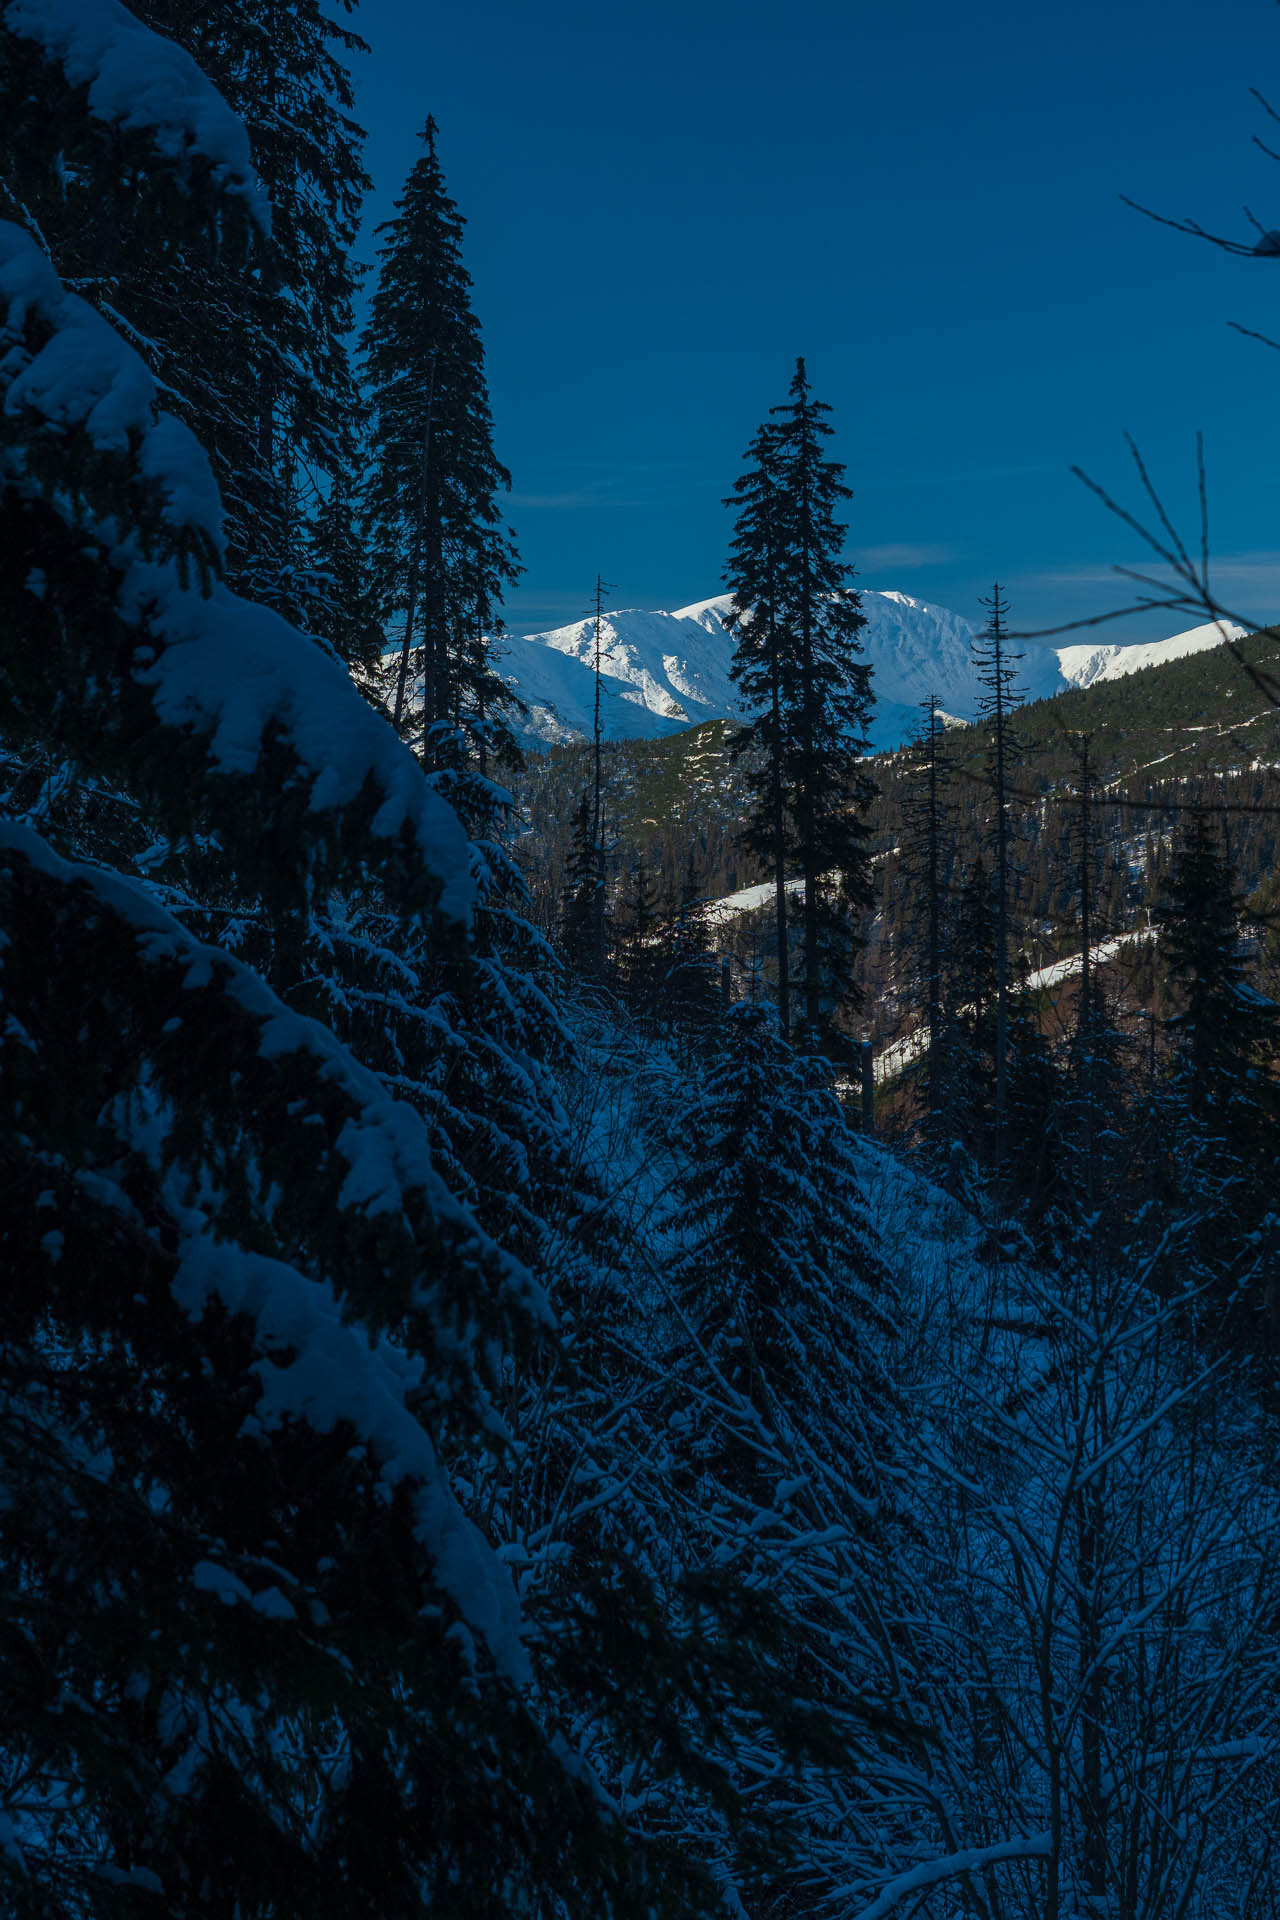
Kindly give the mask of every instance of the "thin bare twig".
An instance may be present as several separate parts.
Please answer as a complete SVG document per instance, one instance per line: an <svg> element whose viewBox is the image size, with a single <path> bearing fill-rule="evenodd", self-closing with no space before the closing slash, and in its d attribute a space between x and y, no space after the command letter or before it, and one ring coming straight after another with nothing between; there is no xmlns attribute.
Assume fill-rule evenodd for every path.
<svg viewBox="0 0 1280 1920"><path fill-rule="evenodd" d="M1125 195L1120 195L1122 202L1156 223L1207 242L1229 253L1244 257L1259 257L1256 243L1241 242L1213 233L1191 219L1179 220L1160 214Z"/></svg>

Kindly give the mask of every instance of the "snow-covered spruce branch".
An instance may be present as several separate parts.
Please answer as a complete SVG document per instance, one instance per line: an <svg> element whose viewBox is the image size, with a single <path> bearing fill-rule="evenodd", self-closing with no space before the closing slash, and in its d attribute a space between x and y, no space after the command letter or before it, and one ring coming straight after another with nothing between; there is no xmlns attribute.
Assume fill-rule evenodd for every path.
<svg viewBox="0 0 1280 1920"><path fill-rule="evenodd" d="M191 57L171 39L150 30L118 0L9 0L0 10L0 23L12 34L30 40L60 66L70 87L84 87L89 114L110 128L145 134L153 146L155 161L187 173L193 160L205 162L219 191L242 199L264 231L270 227L271 209L254 169L246 127Z"/></svg>
<svg viewBox="0 0 1280 1920"><path fill-rule="evenodd" d="M926 1861L898 1875L886 1885L869 1905L851 1913L850 1920L881 1920L906 1898L952 1879L963 1878L1003 1862L1044 1859L1050 1854L1051 1842L1048 1832L1009 1839L982 1847L965 1849L939 1859ZM850 1889L841 1889L844 1898L850 1897Z"/></svg>

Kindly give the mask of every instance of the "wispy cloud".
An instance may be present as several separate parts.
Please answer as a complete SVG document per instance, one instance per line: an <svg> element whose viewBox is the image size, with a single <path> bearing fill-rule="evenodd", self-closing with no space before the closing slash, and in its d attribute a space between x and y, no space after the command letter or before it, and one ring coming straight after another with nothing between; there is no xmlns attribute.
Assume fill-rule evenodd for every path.
<svg viewBox="0 0 1280 1920"><path fill-rule="evenodd" d="M1141 574L1157 588L1166 582L1172 591L1177 584L1171 571L1150 557L1135 557L1113 565L1090 563L1029 573L1017 581L1018 591L1067 597L1074 604L1086 599L1095 604L1101 591L1118 606L1145 591L1127 575ZM1209 579L1216 597L1234 614L1244 621L1273 622L1280 611L1280 550L1256 550L1210 558Z"/></svg>
<svg viewBox="0 0 1280 1920"><path fill-rule="evenodd" d="M1210 581L1246 588L1273 591L1280 586L1280 550L1261 550L1233 556L1224 556L1220 561L1210 557Z"/></svg>
<svg viewBox="0 0 1280 1920"><path fill-rule="evenodd" d="M1103 585L1114 587L1120 584L1121 578L1117 564L1082 563L1078 566L1041 570L1018 576L1018 586L1024 589L1086 589Z"/></svg>
<svg viewBox="0 0 1280 1920"><path fill-rule="evenodd" d="M953 549L938 545L898 542L854 550L860 570L907 570L949 564L958 557Z"/></svg>
<svg viewBox="0 0 1280 1920"><path fill-rule="evenodd" d="M1206 617L1193 603L1145 609L1136 604L1148 596L1158 599L1167 587L1171 599L1180 598L1183 589L1171 571L1149 557L1130 554L1113 564L1090 562L1030 571L1005 582L1014 606L1015 625L1023 638L1085 639L1095 628L1101 638L1118 643L1156 638L1202 623ZM1249 627L1274 624L1280 614L1280 550L1249 550L1210 558L1210 586L1226 615Z"/></svg>
<svg viewBox="0 0 1280 1920"><path fill-rule="evenodd" d="M1165 570L1150 556L1139 556L1111 564L1089 563L1033 572L1021 576L1024 586L1087 587L1113 584L1121 580L1125 569L1161 577ZM1269 588L1280 582L1280 550L1256 550L1233 555L1210 556L1210 582Z"/></svg>

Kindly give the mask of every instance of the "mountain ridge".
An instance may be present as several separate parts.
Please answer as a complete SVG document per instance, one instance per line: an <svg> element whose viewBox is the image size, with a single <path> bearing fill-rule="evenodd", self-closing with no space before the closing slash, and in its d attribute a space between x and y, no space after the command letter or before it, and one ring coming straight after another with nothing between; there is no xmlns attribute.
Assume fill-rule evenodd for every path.
<svg viewBox="0 0 1280 1920"><path fill-rule="evenodd" d="M725 593L672 610L610 609L601 620L600 649L603 734L609 740L657 739L718 719L741 720L744 716L730 673L734 642L721 623L731 597ZM950 721L976 718L980 693L972 651L976 630L964 615L896 590L861 589L860 596L867 623L863 639L877 697L869 741L876 752L898 747L918 728L921 704L932 692ZM495 665L530 710L517 731L529 747L564 745L590 737L595 719L595 619L588 618L529 636L503 635L495 644ZM1030 701L1121 676L1243 636L1244 628L1209 625L1153 642L1076 644L1059 648L1026 644L1017 649L1019 688Z"/></svg>

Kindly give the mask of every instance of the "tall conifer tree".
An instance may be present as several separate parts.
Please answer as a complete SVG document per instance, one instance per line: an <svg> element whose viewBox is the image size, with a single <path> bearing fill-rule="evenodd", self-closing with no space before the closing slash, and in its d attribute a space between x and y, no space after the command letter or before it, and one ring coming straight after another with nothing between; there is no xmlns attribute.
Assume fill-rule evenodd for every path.
<svg viewBox="0 0 1280 1920"><path fill-rule="evenodd" d="M776 992L778 1014L784 1033L790 1030L790 966L786 873L788 842L784 777L785 743L782 700L782 633L779 624L779 601L785 540L777 426L767 420L746 449L748 465L725 504L738 510L727 573L734 597L724 623L736 642L731 676L756 717L730 738L734 758L746 756L746 777L752 804L743 836L745 847L767 861L774 886L777 959Z"/></svg>
<svg viewBox="0 0 1280 1920"><path fill-rule="evenodd" d="M595 815L592 789L588 784L583 790L573 816L573 835L567 865L560 925L561 943L567 960L584 976L600 984L605 979L610 937L603 863L595 828Z"/></svg>
<svg viewBox="0 0 1280 1920"><path fill-rule="evenodd" d="M520 1255L546 1257L539 1196L568 1157L544 1062L557 1026L518 927L452 809L332 661L276 615L226 590L220 501L206 460L135 352L96 310L67 291L26 227L0 219L0 727L9 743L64 757L174 842L212 841L238 896L253 899L279 951L314 951L332 931L323 907L376 899L385 924L343 928L371 963L364 983L347 974L331 1010L362 1059L313 1013L312 982L276 993L216 935L205 942L127 873L65 860L31 824L0 821L0 1173L9 1204L0 1215L0 1617L16 1655L0 1663L0 1907L19 1916L230 1912L263 1920L588 1911L629 1917L687 1910L541 1719L510 1575L462 1507L468 1475L496 1471L514 1352L549 1354L549 1309ZM90 63L116 63L97 100L64 60L66 8L36 3L0 26L0 67L25 65L45 91L44 139L134 170L139 234L162 246L167 216L215 248L260 207L243 130L188 57L105 0ZM450 1067L471 1049L468 1101L450 1101ZM582 1681L571 1632L559 1634L570 1687ZM465 975L467 1009L442 1004Z"/></svg>
<svg viewBox="0 0 1280 1920"><path fill-rule="evenodd" d="M944 1001L944 1040L941 1093L950 1138L970 1154L976 1164L985 1164L991 1156L995 1083L996 1005L998 991L997 916L992 877L981 855L961 879L948 917Z"/></svg>
<svg viewBox="0 0 1280 1920"><path fill-rule="evenodd" d="M446 190L434 119L427 119L423 154L412 169L392 220L382 224L378 280L361 346L372 408L367 509L386 613L398 626L401 654L395 704L397 722L405 724L411 696L411 670L420 665L422 746L429 763L456 759L458 729L471 738L502 727L502 711L513 703L511 693L492 665L486 640L498 616L503 594L520 572L514 545L498 503L511 478L495 455L480 328L471 304L471 279L462 262L463 217Z"/></svg>
<svg viewBox="0 0 1280 1920"><path fill-rule="evenodd" d="M191 426L207 451L226 511L228 583L309 626L317 616L315 582L302 551L305 522L346 457L357 405L346 347L356 276L350 256L367 182L346 59L364 43L317 0L137 0L132 13L192 56L246 127L254 170L270 203L271 221L249 254L160 192L139 193L146 165L126 135L109 152L87 136L86 120L63 117L57 165L41 127L23 131L25 113L39 117L42 92L31 84L32 53L15 45L0 51L0 81L13 140L0 165L38 222L64 273L130 339L161 383L169 409ZM352 12L352 0L337 0L340 14Z"/></svg>
<svg viewBox="0 0 1280 1920"><path fill-rule="evenodd" d="M1009 777L1018 753L1010 718L1020 699L1015 683L1018 655L1010 651L1007 626L1008 605L996 582L990 597L982 602L990 615L984 633L974 642L974 659L980 686L979 712L989 724L988 774L993 802L991 822L995 916L995 1152L998 1161L1003 1152L1008 1103L1009 931L1011 835Z"/></svg>
<svg viewBox="0 0 1280 1920"><path fill-rule="evenodd" d="M759 712L741 740L764 754L766 769L754 798L750 829L760 845L794 865L803 884L801 935L804 1027L813 1038L849 988L849 972L856 942L849 914L870 904L868 829L863 816L875 789L862 767L874 694L858 635L865 624L849 566L842 558L846 529L835 517L840 502L851 497L841 465L825 456L830 407L814 398L800 358L786 402L771 410L776 417L751 443L752 466L734 490L741 507L728 574L734 597L730 620L739 634L738 682ZM752 635L752 608L759 593L763 610L758 638Z"/></svg>
<svg viewBox="0 0 1280 1920"><path fill-rule="evenodd" d="M504 1781L544 1779L546 1748L517 1699L514 1595L454 1495L438 1442L491 1431L497 1378L467 1330L487 1326L494 1353L541 1317L519 1274L439 1177L426 1131L323 1027L286 1005L223 946L203 943L126 875L64 860L30 827L8 820L1 833L0 1057L1 1265L9 1281L0 1315L0 1607L21 1654L0 1677L0 1750L5 1802L0 1901L15 1914L208 1910L289 1916L434 1910L463 1885L473 1912L539 1903L541 1843ZM390 913L448 947L464 944L473 856L457 820L333 663L279 619L223 587L220 502L204 457L132 350L87 303L67 293L31 235L0 222L0 300L8 330L0 377L0 715L7 735L73 758L86 781L120 784L174 837L212 836L277 927L298 928L333 889L382 888ZM127 137L146 161L145 196L190 205L210 236L233 214L249 151L231 114L184 53L157 40L113 8L96 56L137 55L138 89L104 89L127 129L103 115L82 130L85 146ZM36 50L48 26L57 99L57 21L33 8L23 23ZM64 74L64 120L93 113Z"/></svg>
<svg viewBox="0 0 1280 1920"><path fill-rule="evenodd" d="M884 1324L889 1289L866 1210L856 1143L817 1063L792 1053L770 1008L739 1003L712 1029L707 1073L681 1126L689 1163L674 1182L670 1219L688 1235L671 1266L674 1282L728 1378L765 1412L776 1397L785 1404L814 1404L828 1390L833 1411L858 1376L864 1416L888 1454L892 1447L881 1425L893 1399L878 1369L867 1330ZM870 1464L849 1458L844 1464L855 1481ZM820 1370L820 1354L840 1376L839 1388Z"/></svg>
<svg viewBox="0 0 1280 1920"><path fill-rule="evenodd" d="M633 872L631 890L623 906L623 924L618 947L618 968L620 993L631 1015L640 1022L651 1022L657 1006L662 972L663 945L658 936L658 898L649 869L639 861Z"/></svg>
<svg viewBox="0 0 1280 1920"><path fill-rule="evenodd" d="M746 1711L735 1717L734 1761L745 1790L739 1845L756 1856L741 1911L763 1916L837 1913L849 1880L848 1856L886 1740L885 1688L877 1645L884 1564L901 1538L900 1403L890 1375L897 1304L866 1207L861 1147L829 1089L825 1064L793 1053L771 1007L738 1003L708 1032L706 1070L672 1137L680 1158L661 1222L672 1238L666 1274L678 1311L664 1317L660 1355L672 1403L669 1429L687 1434L681 1462L671 1476L671 1503L684 1535L716 1565L732 1568L778 1612L774 1643L784 1660L790 1725Z"/></svg>
<svg viewBox="0 0 1280 1920"><path fill-rule="evenodd" d="M1280 1009L1252 985L1241 937L1242 901L1229 863L1205 808L1192 812L1153 918L1161 933L1159 953L1176 1008L1165 1024L1171 1053L1166 1084L1158 1103L1164 1141L1164 1178L1171 1199L1196 1195L1203 1221L1198 1230L1204 1253L1224 1289L1240 1268L1257 1262L1252 1236L1268 1216L1275 1218L1275 1163L1280 1150L1280 1104L1274 1070L1280 1045Z"/></svg>
<svg viewBox="0 0 1280 1920"><path fill-rule="evenodd" d="M1265 1070L1269 1052L1277 1043L1277 1010L1251 986L1239 932L1243 901L1205 809L1193 810L1154 918L1161 931L1160 955L1181 1004L1167 1023L1173 1046L1173 1073L1182 1103L1192 1118L1210 1122L1215 1130L1246 1135L1254 1120L1242 1123L1239 1116L1248 1111L1256 1118L1270 1094Z"/></svg>
<svg viewBox="0 0 1280 1920"><path fill-rule="evenodd" d="M376 686L376 674L383 648L383 634L368 556L359 519L347 481L339 475L318 508L308 528L308 551L313 580L313 598L310 614L311 629L330 643L344 660Z"/></svg>
<svg viewBox="0 0 1280 1920"><path fill-rule="evenodd" d="M712 945L704 892L699 885L692 852L690 852L670 938L669 961L663 985L663 1004L683 1053L687 1055L697 1038L704 1033L719 1009L719 967Z"/></svg>

